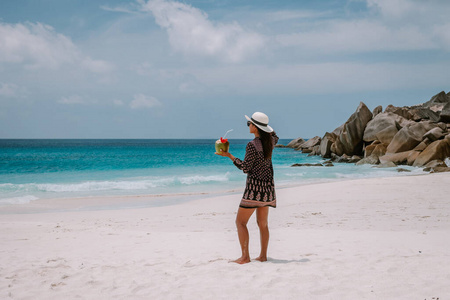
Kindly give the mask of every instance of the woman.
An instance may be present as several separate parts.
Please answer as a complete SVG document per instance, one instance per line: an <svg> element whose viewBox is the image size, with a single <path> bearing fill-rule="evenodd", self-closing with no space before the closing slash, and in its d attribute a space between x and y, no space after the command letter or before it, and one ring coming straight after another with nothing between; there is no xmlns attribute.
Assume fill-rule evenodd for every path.
<svg viewBox="0 0 450 300"><path fill-rule="evenodd" d="M252 141L247 144L245 157L243 161L238 158L234 157L231 153L222 151L216 154L230 158L237 167L247 174L247 180L245 189L236 218L236 224L242 252L242 256L233 262L241 264L250 262L249 249L249 235L247 225L249 219L256 209L256 213L257 223L260 231L261 247L260 256L255 259L262 262L267 260L267 251L269 239L268 219L269 207L276 207L276 198L273 175L273 168L271 158L274 145L278 142L278 138L273 130L268 124L269 119L268 116L260 112L255 112L251 118L245 116L248 121L249 130L255 137Z"/></svg>

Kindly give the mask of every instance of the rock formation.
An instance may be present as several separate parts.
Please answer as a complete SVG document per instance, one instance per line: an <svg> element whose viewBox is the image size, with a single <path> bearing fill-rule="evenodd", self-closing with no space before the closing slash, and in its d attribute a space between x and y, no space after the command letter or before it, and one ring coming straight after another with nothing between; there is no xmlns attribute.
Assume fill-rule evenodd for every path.
<svg viewBox="0 0 450 300"><path fill-rule="evenodd" d="M337 162L351 162L359 164L380 164L385 167L403 164L421 167L425 167L433 172L440 172L450 170L444 161L450 157L450 93L440 92L428 101L419 105L400 107L389 105L383 112L381 106L376 107L372 113L365 104L361 102L355 111L345 123L331 132L326 132L322 138L317 136L308 140L300 138L292 141L286 146L313 155L319 155ZM436 161L440 163L432 167L426 165Z"/></svg>

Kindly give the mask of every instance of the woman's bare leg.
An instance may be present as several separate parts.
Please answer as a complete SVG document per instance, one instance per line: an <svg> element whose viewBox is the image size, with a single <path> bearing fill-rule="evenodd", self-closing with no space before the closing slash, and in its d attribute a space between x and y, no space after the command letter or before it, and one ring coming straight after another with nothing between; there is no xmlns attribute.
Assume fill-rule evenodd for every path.
<svg viewBox="0 0 450 300"><path fill-rule="evenodd" d="M240 264L244 264L250 262L249 249L249 235L247 225L249 219L255 210L256 209L248 209L239 207L236 219L236 223L238 234L240 244L242 253L242 256L233 262L239 263Z"/></svg>
<svg viewBox="0 0 450 300"><path fill-rule="evenodd" d="M267 252L269 240L268 218L269 208L270 207L261 207L256 209L256 211L257 223L260 231L261 249L260 256L255 259L262 262L267 261Z"/></svg>

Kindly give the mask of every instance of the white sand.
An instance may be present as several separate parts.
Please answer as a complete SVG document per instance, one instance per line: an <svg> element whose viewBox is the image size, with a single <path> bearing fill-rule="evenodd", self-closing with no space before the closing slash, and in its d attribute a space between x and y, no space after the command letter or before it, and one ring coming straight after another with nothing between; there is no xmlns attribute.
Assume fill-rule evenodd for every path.
<svg viewBox="0 0 450 300"><path fill-rule="evenodd" d="M358 180L302 186L278 190L278 209L270 209L269 222L271 233L268 262L262 263L255 261L242 266L227 261L241 256L234 223L240 194L200 199L172 206L133 209L0 215L0 299L434 299L450 299L450 173L419 176ZM259 236L254 216L249 223L251 255L255 258L259 253Z"/></svg>

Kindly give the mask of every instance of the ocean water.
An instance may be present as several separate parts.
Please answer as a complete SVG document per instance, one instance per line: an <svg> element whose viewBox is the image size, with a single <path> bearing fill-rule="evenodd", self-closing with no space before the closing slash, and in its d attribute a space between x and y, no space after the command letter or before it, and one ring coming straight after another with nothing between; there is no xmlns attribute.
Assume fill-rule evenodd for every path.
<svg viewBox="0 0 450 300"><path fill-rule="evenodd" d="M222 193L243 190L246 175L236 168L228 158L215 155L214 139L192 140L134 140L10 140L2 139L0 143L0 205L14 205L28 203L39 199L58 198L62 201L66 198L98 196L131 195L165 195ZM323 162L323 158L316 156L310 157L292 149L282 148L275 148L273 155L273 163L277 188L295 185L327 181L373 177L398 176L396 168L384 169L374 168L368 165L358 166L343 163L330 167L290 167L295 163L312 163ZM230 139L230 152L243 160L246 145L251 139L241 140ZM421 169L409 168L413 174L422 173ZM279 140L279 144L287 144L290 140ZM412 173L400 173L406 175Z"/></svg>

